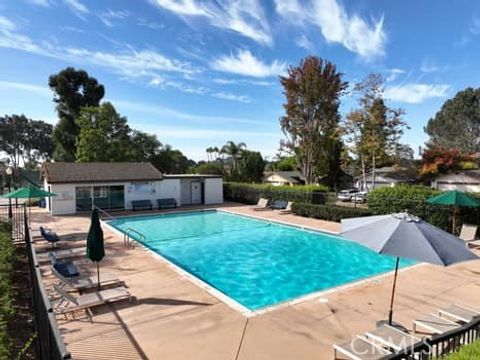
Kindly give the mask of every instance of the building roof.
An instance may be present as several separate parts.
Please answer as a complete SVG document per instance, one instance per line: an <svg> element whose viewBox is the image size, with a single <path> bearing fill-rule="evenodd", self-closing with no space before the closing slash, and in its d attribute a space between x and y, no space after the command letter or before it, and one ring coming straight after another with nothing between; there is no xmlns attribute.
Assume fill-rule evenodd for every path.
<svg viewBox="0 0 480 360"><path fill-rule="evenodd" d="M274 172L264 172L264 180L273 175L275 175L279 177L288 182L290 182L293 184L299 184L303 183L305 179L304 178L302 174L298 171L276 171Z"/></svg>
<svg viewBox="0 0 480 360"><path fill-rule="evenodd" d="M45 163L43 167L43 173L45 178L48 183L96 183L130 181L156 181L163 179L162 173L155 168L151 163L145 162L113 162L103 163L99 162L91 163L76 163L56 162L54 163Z"/></svg>
<svg viewBox="0 0 480 360"><path fill-rule="evenodd" d="M179 179L190 178L194 179L213 178L223 178L223 176L222 175L208 174L165 174L162 176L166 179Z"/></svg>
<svg viewBox="0 0 480 360"><path fill-rule="evenodd" d="M471 170L467 170L461 171L445 174L439 174L435 176L435 180L439 182L464 183L476 183L480 184L480 169L475 169Z"/></svg>
<svg viewBox="0 0 480 360"><path fill-rule="evenodd" d="M403 183L414 182L419 180L419 175L416 170L411 168L393 167L383 167L375 170L376 178L376 182L384 182ZM367 181L370 181L373 176L373 172L367 173ZM357 176L356 179L360 181L364 181L362 176Z"/></svg>

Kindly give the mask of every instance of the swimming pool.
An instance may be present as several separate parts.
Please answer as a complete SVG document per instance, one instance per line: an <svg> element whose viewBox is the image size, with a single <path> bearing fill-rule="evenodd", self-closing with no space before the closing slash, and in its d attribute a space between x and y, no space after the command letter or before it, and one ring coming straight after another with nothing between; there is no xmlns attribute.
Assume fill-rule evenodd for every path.
<svg viewBox="0 0 480 360"><path fill-rule="evenodd" d="M395 265L395 258L379 255L366 248L336 236L315 232L232 214L221 211L200 211L196 212L130 217L109 221L109 225L123 232L131 228L145 235L145 240L136 239L149 248L239 303L250 310L257 310L314 292L327 289L392 270ZM402 267L412 263L403 260Z"/></svg>

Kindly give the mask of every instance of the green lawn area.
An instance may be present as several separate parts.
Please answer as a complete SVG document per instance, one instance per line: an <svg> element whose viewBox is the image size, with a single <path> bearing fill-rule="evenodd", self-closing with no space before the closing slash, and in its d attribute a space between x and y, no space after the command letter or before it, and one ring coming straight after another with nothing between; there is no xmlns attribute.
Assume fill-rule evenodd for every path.
<svg viewBox="0 0 480 360"><path fill-rule="evenodd" d="M450 360L467 360L480 359L480 341L477 341L469 345L464 346L457 352L441 359Z"/></svg>

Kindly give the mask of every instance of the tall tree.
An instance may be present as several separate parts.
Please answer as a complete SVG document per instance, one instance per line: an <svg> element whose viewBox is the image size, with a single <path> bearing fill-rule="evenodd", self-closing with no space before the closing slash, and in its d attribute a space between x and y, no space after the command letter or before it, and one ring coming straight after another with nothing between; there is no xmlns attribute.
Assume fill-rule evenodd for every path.
<svg viewBox="0 0 480 360"><path fill-rule="evenodd" d="M432 147L454 148L458 150L463 154L470 154L480 152L480 88L474 89L469 87L464 90L460 91L451 99L445 101L440 110L428 122L424 130L429 136L428 144Z"/></svg>
<svg viewBox="0 0 480 360"><path fill-rule="evenodd" d="M6 153L12 166L16 169L22 164L28 164L34 167L39 161L51 159L52 151L52 125L46 123L42 121L32 120L23 115L6 115L0 118L0 150Z"/></svg>
<svg viewBox="0 0 480 360"><path fill-rule="evenodd" d="M364 185L368 187L366 180L366 173L368 167L372 172L372 179L371 188L375 187L376 168L379 161L384 161L395 155L395 152L399 145L399 140L406 124L403 120L404 110L390 108L386 105L384 97L384 78L379 74L369 74L363 81L355 84L354 90L358 97L358 102L360 107L347 114L344 129L348 137L352 150L359 161L363 178Z"/></svg>
<svg viewBox="0 0 480 360"><path fill-rule="evenodd" d="M55 143L54 158L57 161L75 161L77 137L78 137L78 128L76 121L80 114L80 110L84 107L94 107L98 106L105 93L104 87L94 78L89 76L87 72L83 70L77 70L71 67L68 67L57 74L51 75L49 79L49 86L55 92L54 100L59 118L59 121L54 130L54 145Z"/></svg>
<svg viewBox="0 0 480 360"><path fill-rule="evenodd" d="M93 162L97 161L102 162L131 161L135 155L130 139L130 134L131 130L127 124L127 119L119 115L111 103L106 102L98 107L87 107L82 110L77 122L79 130L78 139L76 146L76 161L81 162Z"/></svg>
<svg viewBox="0 0 480 360"><path fill-rule="evenodd" d="M180 150L172 149L170 145L165 145L151 160L152 164L163 173L171 174L172 173L179 174L186 173L188 169L195 165L194 161L187 158Z"/></svg>
<svg viewBox="0 0 480 360"><path fill-rule="evenodd" d="M250 151L246 150L242 152L242 157L239 159L238 166L235 173L232 174L233 179L231 179L235 181L248 182L261 182L263 177L266 163L263 158L260 152Z"/></svg>
<svg viewBox="0 0 480 360"><path fill-rule="evenodd" d="M144 132L136 130L133 130L130 137L131 143L133 148L132 151L132 158L137 161L151 161L161 151L162 145L155 134L148 134Z"/></svg>
<svg viewBox="0 0 480 360"><path fill-rule="evenodd" d="M232 141L229 141L221 148L220 153L228 155L231 159L232 163L232 172L236 171L237 167L238 161L242 155L242 153L246 148L246 144L242 142L238 143L236 143Z"/></svg>
<svg viewBox="0 0 480 360"><path fill-rule="evenodd" d="M340 97L347 88L348 83L342 80L342 74L336 71L336 67L333 63L314 56L310 56L301 61L298 67L291 66L288 70L288 75L280 78L286 99L285 107L285 114L280 120L282 130L288 139L281 144L296 154L296 155L307 184L314 183L320 176L322 162L329 159L331 150L339 140L338 125L340 118L339 110Z"/></svg>

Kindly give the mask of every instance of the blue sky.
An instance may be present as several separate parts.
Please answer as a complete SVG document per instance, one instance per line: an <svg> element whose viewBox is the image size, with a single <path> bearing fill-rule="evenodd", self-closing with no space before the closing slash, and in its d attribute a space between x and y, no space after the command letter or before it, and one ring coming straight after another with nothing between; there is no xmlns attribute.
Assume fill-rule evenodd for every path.
<svg viewBox="0 0 480 360"><path fill-rule="evenodd" d="M291 64L297 65L304 56L315 54L334 62L350 83L360 80L370 72L380 72L387 78L386 91L391 106L406 108L405 118L411 127L402 140L416 149L427 140L422 128L446 99L467 86L479 87L478 59L480 52L480 2L464 0L445 1L289 0L176 0L3 0L0 4L0 114L23 113L33 118L56 123L52 94L47 85L49 75L69 66L85 69L106 86L106 97L122 114L127 116L132 127L157 134L161 141L179 149L195 160L205 159L205 147L219 146L230 140L246 142L248 147L271 158L276 154L281 134L278 119L282 114L283 94L277 77ZM343 98L341 113L349 111L355 104L348 95Z"/></svg>

